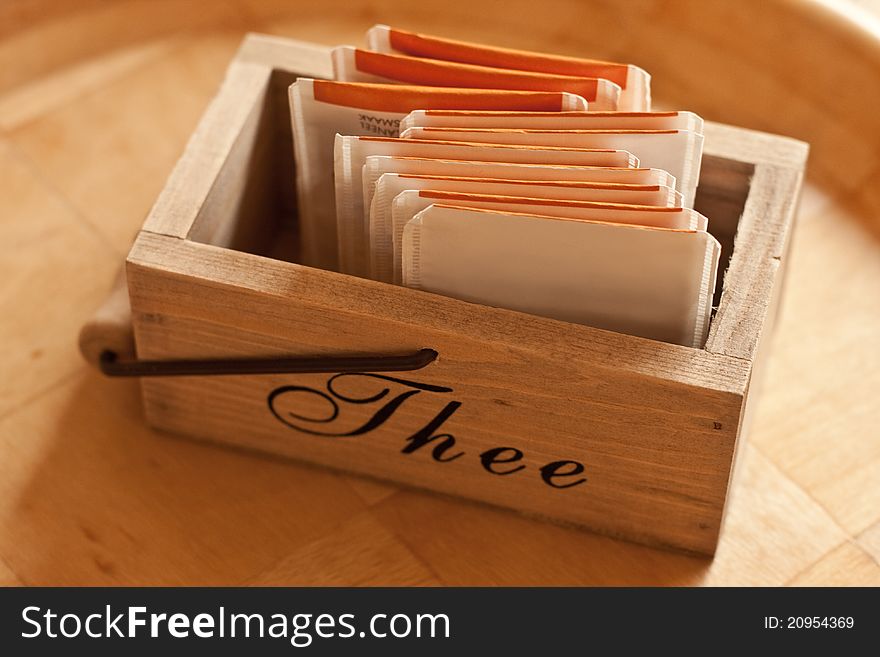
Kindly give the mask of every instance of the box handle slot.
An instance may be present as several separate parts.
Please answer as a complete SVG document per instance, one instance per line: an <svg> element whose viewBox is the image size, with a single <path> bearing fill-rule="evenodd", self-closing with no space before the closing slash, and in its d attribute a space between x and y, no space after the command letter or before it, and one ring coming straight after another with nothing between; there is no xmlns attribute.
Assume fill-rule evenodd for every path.
<svg viewBox="0 0 880 657"><path fill-rule="evenodd" d="M103 351L100 357L99 367L102 373L111 377L207 376L230 375L288 374L386 372L412 371L423 368L437 359L438 351L426 348L412 353L387 355L243 358L204 359L142 360L138 359L122 360L111 350Z"/></svg>

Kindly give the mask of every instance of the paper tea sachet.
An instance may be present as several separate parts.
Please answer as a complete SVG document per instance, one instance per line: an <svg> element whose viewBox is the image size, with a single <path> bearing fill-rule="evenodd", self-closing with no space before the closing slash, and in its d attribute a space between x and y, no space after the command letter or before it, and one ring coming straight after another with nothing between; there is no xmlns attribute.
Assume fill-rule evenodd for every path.
<svg viewBox="0 0 880 657"><path fill-rule="evenodd" d="M391 205L391 248L392 282L402 284L401 261L401 248L403 232L407 223L418 213L433 204L438 204L546 216L681 230L705 231L707 227L707 218L692 209L560 200L443 192L432 190L407 190L396 196Z"/></svg>
<svg viewBox="0 0 880 657"><path fill-rule="evenodd" d="M662 229L463 208L435 204L418 213L405 227L402 252L404 285L469 301L693 347L701 347L707 336L720 249L718 242L708 232Z"/></svg>
<svg viewBox="0 0 880 657"><path fill-rule="evenodd" d="M402 173L384 173L376 180L371 198L368 202L372 232L373 217L378 210L380 216L398 194L407 190L426 190L568 200L665 207L682 207L682 197L677 191L665 185L631 184L608 182L552 180L546 179L504 179L485 177L430 175Z"/></svg>
<svg viewBox="0 0 880 657"><path fill-rule="evenodd" d="M390 53L491 67L563 75L604 78L622 87L618 109L628 111L645 111L651 108L650 76L642 69L635 65L531 52L490 46L405 31L383 25L376 25L367 32L367 39L370 49L379 52Z"/></svg>
<svg viewBox="0 0 880 657"><path fill-rule="evenodd" d="M584 98L590 108L597 110L615 110L618 106L620 88L617 84L606 79L594 77L579 77L493 68L431 59L367 51L347 46L341 46L333 49L332 56L335 78L342 81L376 83L398 83L445 87L570 92Z"/></svg>
<svg viewBox="0 0 880 657"><path fill-rule="evenodd" d="M680 204L680 195L669 187L657 185L631 185L611 183L509 180L486 178L449 177L386 173L378 179L370 206L370 240L371 278L385 282L400 282L394 276L395 253L392 229L392 204L401 192L427 190L498 196L512 196L559 200L563 199L579 201L672 207Z"/></svg>
<svg viewBox="0 0 880 657"><path fill-rule="evenodd" d="M368 156L362 170L364 207L370 209L378 179L385 173L390 173L487 178L496 178L525 181L540 181L545 180L602 183L617 183L631 185L649 185L675 188L676 181L668 172L656 169L602 167L541 164L525 164L505 162L485 162L461 160L447 160L412 157ZM676 207L681 205L681 195L676 192Z"/></svg>
<svg viewBox="0 0 880 657"><path fill-rule="evenodd" d="M703 135L704 121L699 115L688 111L644 112L601 111L571 112L524 112L453 110L426 109L413 111L401 120L400 131L413 127L487 128L597 130L608 129L631 130L687 130Z"/></svg>
<svg viewBox="0 0 880 657"><path fill-rule="evenodd" d="M703 144L703 135L688 130L568 130L414 127L401 131L401 138L450 140L480 143L520 144L534 146L561 146L585 148L603 148L627 150L639 158L642 167L665 169L676 178L678 191L683 194L685 207L693 207L699 175Z"/></svg>
<svg viewBox="0 0 880 657"><path fill-rule="evenodd" d="M409 156L445 159L467 159L485 161L624 167L638 167L638 160L626 151L606 149L581 149L557 147L535 147L516 145L477 144L377 137L336 135L334 168L337 227L340 272L368 278L370 268L369 245L369 207L364 204L362 175L366 157L373 155Z"/></svg>
<svg viewBox="0 0 880 657"><path fill-rule="evenodd" d="M586 110L586 101L574 94L555 92L465 89L348 83L300 78L289 88L295 156L301 260L304 264L329 269L338 268L335 202L333 179L333 143L336 133L397 136L399 120L414 109L428 108L539 111Z"/></svg>

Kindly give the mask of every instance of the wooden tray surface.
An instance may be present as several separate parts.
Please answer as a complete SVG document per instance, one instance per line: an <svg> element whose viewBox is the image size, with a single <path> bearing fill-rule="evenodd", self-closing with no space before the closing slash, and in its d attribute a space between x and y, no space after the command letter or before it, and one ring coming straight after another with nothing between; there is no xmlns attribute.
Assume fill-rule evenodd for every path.
<svg viewBox="0 0 880 657"><path fill-rule="evenodd" d="M483 5L457 0L440 3L240 1L196 3L40 0L0 7L0 167L4 271L10 271L2 298L0 404L0 583L55 584L879 584L880 576L880 434L875 427L880 383L880 127L874 109L880 100L880 44L876 2L762 2L759 9L742 3L549 1L537 6L525 0ZM500 511L287 463L169 439L144 428L136 382L105 381L81 362L74 343L78 328L106 293L107 285L246 31L259 31L328 43L360 43L364 29L378 21L512 46L633 60L652 72L657 106L694 109L711 120L788 135L811 142L810 180L796 228L783 308L750 437L741 460L725 529L715 561L677 555L533 521Z"/></svg>

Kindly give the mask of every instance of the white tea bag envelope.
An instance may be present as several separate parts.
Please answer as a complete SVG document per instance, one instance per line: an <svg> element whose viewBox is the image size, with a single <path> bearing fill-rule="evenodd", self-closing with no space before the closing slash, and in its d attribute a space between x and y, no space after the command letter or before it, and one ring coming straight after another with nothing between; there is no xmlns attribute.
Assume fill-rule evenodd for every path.
<svg viewBox="0 0 880 657"><path fill-rule="evenodd" d="M651 105L650 78L646 71L634 65L495 47L409 32L384 25L376 25L367 32L367 41L371 50L387 53L398 53L412 56L501 68L566 75L603 78L614 82L621 87L618 109L628 111L648 111Z"/></svg>
<svg viewBox="0 0 880 657"><path fill-rule="evenodd" d="M561 165L527 164L504 162L485 162L462 160L446 160L414 157L368 156L362 170L364 207L370 209L377 181L382 174L391 173L511 179L523 181L569 181L661 186L675 188L676 181L668 172L656 169L600 167ZM681 205L680 194L676 193L676 206Z"/></svg>
<svg viewBox="0 0 880 657"><path fill-rule="evenodd" d="M573 95L554 92L541 92L415 87L400 85L369 85L300 78L289 89L294 140L301 260L304 264L329 269L337 269L337 249L335 199L332 176L333 164L333 139L338 132L353 134L397 136L399 120L413 109L428 107L468 109L505 109L557 111L586 108L586 101Z"/></svg>
<svg viewBox="0 0 880 657"><path fill-rule="evenodd" d="M508 179L399 173L383 173L376 181L369 205L371 222L376 211L381 215L397 195L406 190L428 190L476 194L483 194L551 199L665 207L682 207L680 192L664 185L631 184L585 181Z"/></svg>
<svg viewBox="0 0 880 657"><path fill-rule="evenodd" d="M428 139L527 145L536 146L561 146L585 148L603 148L627 150L639 158L642 167L665 169L676 178L678 191L682 192L685 207L693 207L699 176L703 145L703 135L688 131L673 130L631 131L603 130L557 130L462 128L410 128L400 133L403 139Z"/></svg>
<svg viewBox="0 0 880 657"><path fill-rule="evenodd" d="M628 130L687 130L703 135L704 121L699 115L688 111L641 112L603 111L569 112L520 112L423 109L413 111L401 120L400 131L413 127L439 127L462 128L599 130L607 129Z"/></svg>
<svg viewBox="0 0 880 657"><path fill-rule="evenodd" d="M369 278L369 206L364 205L362 172L366 157L373 155L410 156L434 158L552 164L564 164L617 167L638 167L638 160L628 152L606 149L583 149L552 147L533 147L517 145L473 144L454 142L336 135L334 160L337 231L340 272Z"/></svg>
<svg viewBox="0 0 880 657"><path fill-rule="evenodd" d="M406 226L403 238L403 281L406 286L480 303L692 347L701 347L707 336L720 249L718 242L706 231L678 231L432 205L415 216Z"/></svg>
<svg viewBox="0 0 880 657"><path fill-rule="evenodd" d="M584 98L590 108L601 110L617 110L621 87L609 80L590 76L582 77L503 69L453 62L394 54L367 51L348 46L340 46L331 51L335 78L343 81L381 83L397 83L444 87L570 92Z"/></svg>
<svg viewBox="0 0 880 657"><path fill-rule="evenodd" d="M433 176L386 173L377 180L369 211L370 223L370 238L371 278L385 282L394 282L394 256L392 226L392 204L397 196L405 191L429 190L498 196L512 196L544 199L584 201L667 207L680 206L680 195L671 188L657 185L631 185L608 183L510 180Z"/></svg>
<svg viewBox="0 0 880 657"><path fill-rule="evenodd" d="M396 196L391 204L391 248L392 282L401 284L401 244L405 225L418 213L434 203L458 207L466 207L524 214L556 217L678 230L703 231L707 229L707 218L692 209L590 202L459 193L430 190L407 190Z"/></svg>

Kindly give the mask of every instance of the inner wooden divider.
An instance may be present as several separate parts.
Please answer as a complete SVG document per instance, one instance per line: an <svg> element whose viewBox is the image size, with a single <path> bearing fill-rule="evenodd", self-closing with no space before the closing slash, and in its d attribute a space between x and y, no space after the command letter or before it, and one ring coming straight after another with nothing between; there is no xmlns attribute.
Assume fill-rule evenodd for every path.
<svg viewBox="0 0 880 657"><path fill-rule="evenodd" d="M288 71L275 69L270 76L262 99L246 122L220 172L188 235L190 240L289 262L297 262L298 256L295 169L288 89L298 76ZM694 208L708 217L708 230L721 243L721 256L713 303L713 319L719 303L739 224L749 193L754 164L704 154Z"/></svg>

